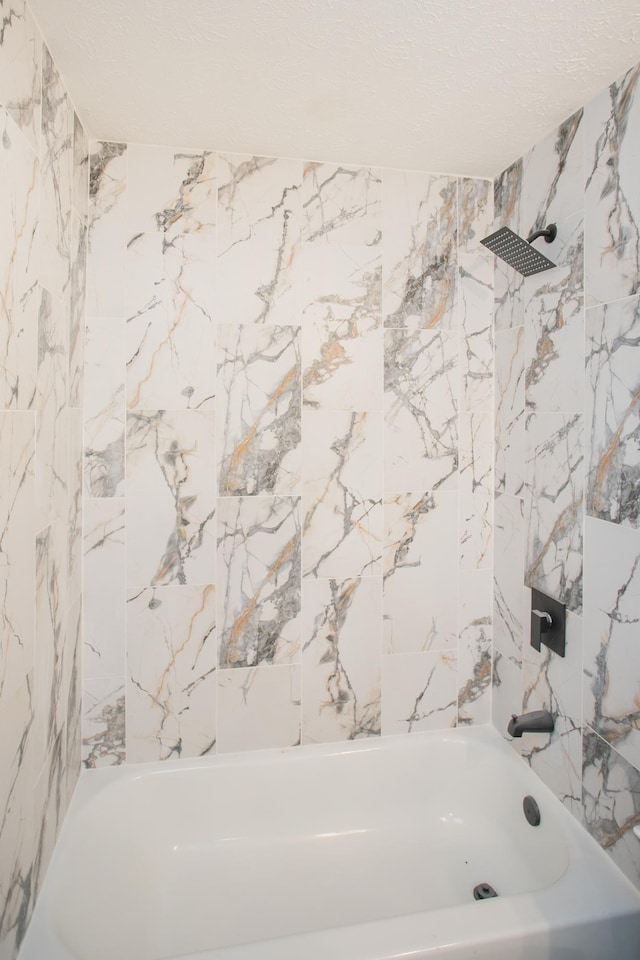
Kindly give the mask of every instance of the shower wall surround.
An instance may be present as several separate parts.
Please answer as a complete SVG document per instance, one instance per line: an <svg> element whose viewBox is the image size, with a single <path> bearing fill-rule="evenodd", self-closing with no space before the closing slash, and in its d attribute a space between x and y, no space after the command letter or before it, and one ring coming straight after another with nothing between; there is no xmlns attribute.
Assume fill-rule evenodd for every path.
<svg viewBox="0 0 640 960"><path fill-rule="evenodd" d="M551 737L526 737L513 744L633 881L640 885L640 845L630 829L640 821L640 471L639 445L640 391L640 199L638 168L640 157L640 67L636 67L503 173L495 183L495 226L507 225L522 235L556 221L559 233L551 255L559 268L525 279L497 261L495 279L496 376L494 685L493 721L503 733L510 713L546 707L558 716ZM529 647L530 587L536 587L564 599L568 610L567 659Z"/></svg>
<svg viewBox="0 0 640 960"><path fill-rule="evenodd" d="M481 180L133 144L98 142L91 146L84 447L84 548L85 622L83 755L85 767L361 737L490 720L492 554L492 257L479 244L493 220L491 183Z"/></svg>
<svg viewBox="0 0 640 960"><path fill-rule="evenodd" d="M88 144L58 71L23 0L0 1L0 321L2 344L0 439L2 482L0 489L0 565L2 589L0 648L0 960L13 960L23 936L80 769L81 673L81 510L84 299L88 161Z"/></svg>

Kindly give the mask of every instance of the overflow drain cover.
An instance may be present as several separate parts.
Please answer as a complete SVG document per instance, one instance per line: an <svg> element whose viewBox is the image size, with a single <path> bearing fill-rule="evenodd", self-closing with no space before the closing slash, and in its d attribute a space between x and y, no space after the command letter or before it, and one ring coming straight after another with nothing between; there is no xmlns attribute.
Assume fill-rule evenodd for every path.
<svg viewBox="0 0 640 960"><path fill-rule="evenodd" d="M497 897L498 895L494 888L489 883L480 883L473 889L474 900L483 900Z"/></svg>
<svg viewBox="0 0 640 960"><path fill-rule="evenodd" d="M526 795L523 800L523 809L525 817L530 825L535 826L539 825L541 821L541 817L539 807L536 801L531 795Z"/></svg>

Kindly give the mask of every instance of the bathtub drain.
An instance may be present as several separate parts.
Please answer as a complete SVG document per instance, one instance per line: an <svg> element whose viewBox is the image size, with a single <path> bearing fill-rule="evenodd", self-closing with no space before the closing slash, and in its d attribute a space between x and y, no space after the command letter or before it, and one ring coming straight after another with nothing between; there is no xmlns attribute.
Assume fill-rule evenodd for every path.
<svg viewBox="0 0 640 960"><path fill-rule="evenodd" d="M489 884L487 882L476 885L473 891L474 900L483 900L497 897L498 895L494 888Z"/></svg>

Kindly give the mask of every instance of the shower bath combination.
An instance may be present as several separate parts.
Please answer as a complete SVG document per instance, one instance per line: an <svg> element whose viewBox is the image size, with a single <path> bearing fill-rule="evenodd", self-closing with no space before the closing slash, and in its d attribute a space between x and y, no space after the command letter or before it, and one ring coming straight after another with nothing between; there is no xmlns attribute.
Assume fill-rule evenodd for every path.
<svg viewBox="0 0 640 960"><path fill-rule="evenodd" d="M557 228L556 224L550 224L545 229L536 231L528 237L526 241L507 227L503 227L480 242L525 277L553 268L555 264L531 245L538 238L543 237L547 243L552 243L557 235Z"/></svg>

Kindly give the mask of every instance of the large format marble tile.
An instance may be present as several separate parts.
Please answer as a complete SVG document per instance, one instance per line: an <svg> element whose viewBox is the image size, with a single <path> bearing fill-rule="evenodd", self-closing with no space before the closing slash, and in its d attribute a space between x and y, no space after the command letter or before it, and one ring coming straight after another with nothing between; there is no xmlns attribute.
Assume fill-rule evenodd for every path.
<svg viewBox="0 0 640 960"><path fill-rule="evenodd" d="M522 755L533 769L568 809L579 819L581 814L582 710L581 670L583 639L582 619L568 612L566 626L566 657L560 658L544 646L538 651L531 647L527 629L523 649L523 689L522 712L547 709L554 716L555 728L551 734L523 734L521 749Z"/></svg>
<svg viewBox="0 0 640 960"><path fill-rule="evenodd" d="M459 582L458 621L458 714L457 721L459 725L491 722L492 644L492 578L490 569L483 570L461 571Z"/></svg>
<svg viewBox="0 0 640 960"><path fill-rule="evenodd" d="M84 505L83 543L84 552L83 583L84 631L83 676L90 679L102 677L124 678L125 660L125 500L85 498Z"/></svg>
<svg viewBox="0 0 640 960"><path fill-rule="evenodd" d="M214 342L214 285L216 246L216 221L215 156L208 152L176 151L171 148L129 145L127 149L127 290L126 294L127 334L127 404L130 409L174 409L211 407L215 393Z"/></svg>
<svg viewBox="0 0 640 960"><path fill-rule="evenodd" d="M455 654L447 652L425 652L383 656L383 684L382 731L384 735L416 732L428 729L441 729L455 726L457 718L457 667Z"/></svg>
<svg viewBox="0 0 640 960"><path fill-rule="evenodd" d="M125 201L127 182L127 144L100 141L93 143L89 160L89 218L87 280L87 317L125 317L126 247L127 242Z"/></svg>
<svg viewBox="0 0 640 960"><path fill-rule="evenodd" d="M524 607L524 580L526 545L526 532L524 503L522 499L499 493L494 501L494 534L495 540L494 563L494 645L506 659L520 667L522 660L522 647L528 613Z"/></svg>
<svg viewBox="0 0 640 960"><path fill-rule="evenodd" d="M42 287L38 323L38 368L34 408L37 414L36 465L36 529L40 530L57 517L66 516L68 487L67 478L68 455L66 405L67 401L67 379L68 375L67 332L68 319L62 302Z"/></svg>
<svg viewBox="0 0 640 960"><path fill-rule="evenodd" d="M585 262L587 306L609 302L637 293L640 289L640 188L637 175L637 159L640 146L640 65L637 65L587 105L584 112L586 189L585 194Z"/></svg>
<svg viewBox="0 0 640 960"><path fill-rule="evenodd" d="M303 446L304 478L303 575L307 577L332 577L338 579L380 574L382 570L382 416L377 413L355 413L309 409L304 412Z"/></svg>
<svg viewBox="0 0 640 960"><path fill-rule="evenodd" d="M586 727L583 739L583 815L586 828L617 865L636 886L640 888L640 847L632 829L640 819L640 772L630 764L596 734Z"/></svg>
<svg viewBox="0 0 640 960"><path fill-rule="evenodd" d="M303 298L302 321L303 399L306 406L328 409L359 410L380 410L382 406L381 255L379 247L317 243L305 245L303 253Z"/></svg>
<svg viewBox="0 0 640 960"><path fill-rule="evenodd" d="M148 585L179 584L209 584L215 581L215 551L214 416L212 411L168 411L129 412L127 420L127 584L131 589Z"/></svg>
<svg viewBox="0 0 640 960"><path fill-rule="evenodd" d="M385 332L385 491L397 493L457 486L458 460L458 437L457 422L458 400L458 339L456 331L417 330L413 332L396 329Z"/></svg>
<svg viewBox="0 0 640 960"><path fill-rule="evenodd" d="M300 665L294 664L218 671L218 752L229 752L269 748L285 748L298 745L300 741L301 686Z"/></svg>
<svg viewBox="0 0 640 960"><path fill-rule="evenodd" d="M42 184L40 204L39 236L40 244L40 281L55 297L62 297L68 288L70 265L70 227L73 173L73 130L74 116L73 109L58 71L47 48L43 45L42 62L42 137L41 144Z"/></svg>
<svg viewBox="0 0 640 960"><path fill-rule="evenodd" d="M479 242L493 230L493 192L491 182L477 179L460 179L458 183L458 308L460 319L461 410L492 411L493 395L494 258L492 253Z"/></svg>
<svg viewBox="0 0 640 960"><path fill-rule="evenodd" d="M456 324L455 306L457 263L457 181L453 178L419 173L385 170L383 176L384 201L383 308L386 326L415 329L439 327L450 328Z"/></svg>
<svg viewBox="0 0 640 960"><path fill-rule="evenodd" d="M380 734L381 720L381 663L382 581L378 576L361 579L305 581L303 585L303 634L302 681L304 694L302 705L302 742L324 742L356 739Z"/></svg>
<svg viewBox="0 0 640 960"><path fill-rule="evenodd" d="M64 726L73 665L73 652L67 636L68 615L67 584L68 547L66 537L66 521L57 520L37 535L36 542L36 572L35 595L36 627L36 704L39 735L46 751L52 748Z"/></svg>
<svg viewBox="0 0 640 960"><path fill-rule="evenodd" d="M587 463L587 514L615 523L637 528L640 523L640 462L638 458L638 437L640 418L640 298L636 297L604 306L595 307L587 311L587 392L586 399Z"/></svg>
<svg viewBox="0 0 640 960"><path fill-rule="evenodd" d="M37 228L39 213L39 161L5 110L0 107L0 134L3 148L0 152L0 221L2 225L2 235L0 241L0 286L2 293L0 300L0 346L2 353L1 389L0 402L3 408L28 409L33 400L36 380L38 348L37 321L40 300L37 286L38 272ZM3 49L0 45L0 64Z"/></svg>
<svg viewBox="0 0 640 960"><path fill-rule="evenodd" d="M223 498L218 501L218 529L219 665L225 668L299 662L301 637L300 555L301 543L299 498L247 498Z"/></svg>
<svg viewBox="0 0 640 960"><path fill-rule="evenodd" d="M460 568L467 570L491 568L493 554L493 502L494 498L493 465L493 420L491 412L461 413L459 420L460 467L459 472L459 512Z"/></svg>
<svg viewBox="0 0 640 960"><path fill-rule="evenodd" d="M0 101L24 135L34 151L39 152L40 145L42 45L39 32L25 0L0 0L0 19L2 26L0 37Z"/></svg>
<svg viewBox="0 0 640 960"><path fill-rule="evenodd" d="M524 326L516 326L496 333L495 370L495 490L511 495L522 495L524 483L525 449L525 387Z"/></svg>
<svg viewBox="0 0 640 960"><path fill-rule="evenodd" d="M517 753L521 753L522 739L511 739L507 732L508 723L512 715L522 713L522 667L503 655L498 649L494 648L492 676L492 724Z"/></svg>
<svg viewBox="0 0 640 960"><path fill-rule="evenodd" d="M2 601L0 612L0 700L10 697L17 689L25 684L34 664L34 627L35 531L33 508L35 488L35 415L29 412L1 412L0 417L0 456L3 466L4 479L0 499L0 558Z"/></svg>
<svg viewBox="0 0 640 960"><path fill-rule="evenodd" d="M82 763L85 768L94 768L122 764L126 758L125 705L125 678L120 676L115 678L100 678L83 680Z"/></svg>
<svg viewBox="0 0 640 960"><path fill-rule="evenodd" d="M298 161L236 155L220 155L218 170L218 254L217 319L222 322L295 324L299 322L300 297L299 286L301 244L301 203L302 163Z"/></svg>
<svg viewBox="0 0 640 960"><path fill-rule="evenodd" d="M66 718L64 734L65 742L65 765L63 791L64 795L64 807L67 808L71 800L81 768L82 744L82 697L83 631L82 600L81 598L68 610L67 625L67 641L71 647L71 675L66 710Z"/></svg>
<svg viewBox="0 0 640 960"><path fill-rule="evenodd" d="M301 314L303 325L310 321L348 320L355 324L362 321L381 322L382 272L382 257L380 245L324 243L304 243L301 286L302 294Z"/></svg>
<svg viewBox="0 0 640 960"><path fill-rule="evenodd" d="M375 168L349 166L325 163L308 162L304 165L302 189L303 223L303 240L307 243L323 242L328 243L378 245L382 235L382 171Z"/></svg>
<svg viewBox="0 0 640 960"><path fill-rule="evenodd" d="M74 211L71 216L71 257L69 305L69 345L68 402L71 407L82 408L84 399L84 356L86 325L86 275L87 229L85 220Z"/></svg>
<svg viewBox="0 0 640 960"><path fill-rule="evenodd" d="M206 755L214 750L216 738L216 684L215 587L209 586L173 586L148 588L128 595L127 610L127 758L131 762Z"/></svg>
<svg viewBox="0 0 640 960"><path fill-rule="evenodd" d="M73 181L72 204L75 211L85 223L88 215L89 185L89 143L87 135L81 122L76 114L74 115L73 152Z"/></svg>
<svg viewBox="0 0 640 960"><path fill-rule="evenodd" d="M34 789L37 775L44 761L43 748L36 735L36 713L33 675L29 674L21 686L12 693L0 696L0 724L3 734L0 738L0 768L3 774L0 780L0 809L4 812L0 821L0 900L3 906L0 915L0 956L5 960L13 960L26 930L35 901L35 883L31 883L37 851L37 838L40 825L35 819Z"/></svg>
<svg viewBox="0 0 640 960"><path fill-rule="evenodd" d="M526 300L525 315L525 385L527 407L540 411L582 411L584 402L584 334L583 217L581 210L573 216L558 223L558 235L548 252L557 267L525 279Z"/></svg>
<svg viewBox="0 0 640 960"><path fill-rule="evenodd" d="M54 848L57 837L64 818L69 797L68 782L68 771L66 763L66 737L62 730L57 737L46 757L44 764L34 786L33 807L33 820L36 827L35 838L36 842L33 873L30 879L33 885L34 896L39 895Z"/></svg>
<svg viewBox="0 0 640 960"><path fill-rule="evenodd" d="M551 223L559 223L583 208L584 198L584 183L583 110L580 109L564 121L549 135L536 143L523 158L523 183L521 229L523 238L538 229L544 229ZM536 242L536 247L556 262L555 255L558 240L551 247L542 240Z"/></svg>
<svg viewBox="0 0 640 960"><path fill-rule="evenodd" d="M124 388L125 367L124 346L124 320L116 321L101 318L88 318L85 347L84 430L84 490L89 497L118 497L124 495L125 469L125 411Z"/></svg>
<svg viewBox="0 0 640 960"><path fill-rule="evenodd" d="M622 528L614 524L587 518L585 541L585 582L584 719L601 737L611 743L624 758L640 770L640 645L637 640L640 621L640 531Z"/></svg>
<svg viewBox="0 0 640 960"><path fill-rule="evenodd" d="M495 301L495 331L501 331L522 326L524 319L524 279L520 273L512 268L499 258L495 257L494 291ZM496 230L505 226L520 235L528 228L523 223L523 162L520 158L504 171L494 182L494 204L495 216L493 228Z"/></svg>
<svg viewBox="0 0 640 960"><path fill-rule="evenodd" d="M356 318L340 320L315 320L304 325L301 333L303 372L303 400L305 407L318 408L325 410L381 411L383 406L383 330L376 319Z"/></svg>
<svg viewBox="0 0 640 960"><path fill-rule="evenodd" d="M457 182L455 178L418 173L385 170L383 176L384 199L383 308L386 327L421 329L437 328L450 329L457 325L455 306L457 271Z"/></svg>
<svg viewBox="0 0 640 960"><path fill-rule="evenodd" d="M456 535L458 504L456 491L441 492L421 494L405 494L384 498L384 652L390 654L449 649L455 651L458 630L457 617L458 548Z"/></svg>
<svg viewBox="0 0 640 960"><path fill-rule="evenodd" d="M225 325L218 326L217 378L219 398L217 416L218 487L220 496L273 495L301 493L302 452L301 447L301 388L300 328L291 326Z"/></svg>
<svg viewBox="0 0 640 960"><path fill-rule="evenodd" d="M527 424L527 478L526 485L529 511L525 583L559 599L575 612L580 614L582 607L582 532L584 509L584 484L583 480L584 458L583 419L582 414L536 413L530 415Z"/></svg>
<svg viewBox="0 0 640 960"><path fill-rule="evenodd" d="M68 521L68 548L68 588L69 608L74 607L80 602L82 587L82 527L83 507L82 488L83 470L82 447L82 410L68 407L65 411L68 461L66 466L68 489L67 515Z"/></svg>

